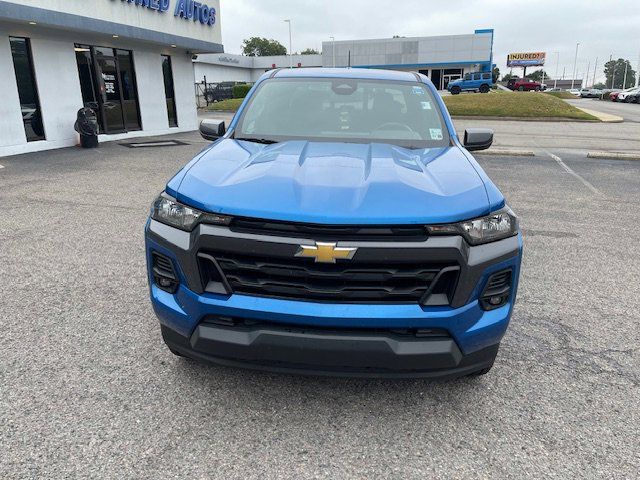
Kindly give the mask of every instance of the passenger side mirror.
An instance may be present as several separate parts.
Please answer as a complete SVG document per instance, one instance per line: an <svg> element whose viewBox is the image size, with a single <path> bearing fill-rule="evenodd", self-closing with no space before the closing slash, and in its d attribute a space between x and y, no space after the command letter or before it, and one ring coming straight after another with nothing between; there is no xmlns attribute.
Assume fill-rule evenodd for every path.
<svg viewBox="0 0 640 480"><path fill-rule="evenodd" d="M464 140L464 146L469 151L476 151L488 149L492 145L494 132L490 129L474 128L465 129Z"/></svg>
<svg viewBox="0 0 640 480"><path fill-rule="evenodd" d="M204 139L212 141L216 140L225 135L226 131L226 126L224 121L218 120L205 119L201 121L199 128L199 132Z"/></svg>

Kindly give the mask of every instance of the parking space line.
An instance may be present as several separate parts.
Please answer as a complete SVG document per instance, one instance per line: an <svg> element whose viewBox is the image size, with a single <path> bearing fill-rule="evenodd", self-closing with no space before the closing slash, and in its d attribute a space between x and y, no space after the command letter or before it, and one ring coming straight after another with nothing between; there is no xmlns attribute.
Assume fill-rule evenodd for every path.
<svg viewBox="0 0 640 480"><path fill-rule="evenodd" d="M581 182L594 193L600 196L604 196L604 194L595 187L589 182L570 168L569 166L564 163L560 157L551 153L547 151L546 153L553 159L557 162L559 166L565 170L568 173L573 176Z"/></svg>
<svg viewBox="0 0 640 480"><path fill-rule="evenodd" d="M2 165L0 165L0 169L6 168Z"/></svg>

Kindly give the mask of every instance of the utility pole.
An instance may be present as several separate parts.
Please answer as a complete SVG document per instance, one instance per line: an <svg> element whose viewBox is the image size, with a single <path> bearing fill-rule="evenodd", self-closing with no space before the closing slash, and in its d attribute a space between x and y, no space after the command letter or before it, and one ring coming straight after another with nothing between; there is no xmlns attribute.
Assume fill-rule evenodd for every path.
<svg viewBox="0 0 640 480"><path fill-rule="evenodd" d="M559 53L561 52L557 51L559 52L555 52L557 57L556 62L556 67L554 85L554 89L557 88L557 82L559 71Z"/></svg>
<svg viewBox="0 0 640 480"><path fill-rule="evenodd" d="M337 67L336 66L335 46L335 38L336 37L332 36L330 38L332 41L332 50L333 64L333 68Z"/></svg>
<svg viewBox="0 0 640 480"><path fill-rule="evenodd" d="M611 87L612 91L614 89L615 71L616 64L614 62L612 73ZM612 55L610 55L610 63L612 60Z"/></svg>
<svg viewBox="0 0 640 480"><path fill-rule="evenodd" d="M289 31L289 47L290 65L290 69L294 68L293 67L293 58L292 41L291 20L286 18L283 22L288 23Z"/></svg>
<svg viewBox="0 0 640 480"><path fill-rule="evenodd" d="M573 89L576 75L577 61L578 51L580 43L578 42L576 45L576 50L574 60L574 64L573 75L571 85L571 89Z"/></svg>
<svg viewBox="0 0 640 480"><path fill-rule="evenodd" d="M588 87L588 83L590 67L590 61L588 61L588 65L587 69L586 74L581 84L581 87L587 88Z"/></svg>
<svg viewBox="0 0 640 480"><path fill-rule="evenodd" d="M629 62L625 60L625 67L623 81L623 85L622 89L625 90L626 88L627 73L628 71Z"/></svg>
<svg viewBox="0 0 640 480"><path fill-rule="evenodd" d="M638 66L636 74L636 82L635 87L638 88L636 87L640 86L640 55L639 53L638 62Z"/></svg>
<svg viewBox="0 0 640 480"><path fill-rule="evenodd" d="M592 83L592 87L595 85L596 81L596 76L598 60L598 58L597 56L595 62L594 66L593 79Z"/></svg>

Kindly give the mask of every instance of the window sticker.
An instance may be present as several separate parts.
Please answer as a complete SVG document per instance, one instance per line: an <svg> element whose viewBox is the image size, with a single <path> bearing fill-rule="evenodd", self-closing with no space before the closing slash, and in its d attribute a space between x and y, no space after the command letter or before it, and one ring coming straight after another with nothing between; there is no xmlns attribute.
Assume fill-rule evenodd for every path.
<svg viewBox="0 0 640 480"><path fill-rule="evenodd" d="M441 129L437 129L431 128L430 130L429 128L431 139L434 140L442 140L443 138L442 130Z"/></svg>
<svg viewBox="0 0 640 480"><path fill-rule="evenodd" d="M425 110L430 110L432 109L431 104L430 102L426 101L425 102L421 102L422 109Z"/></svg>
<svg viewBox="0 0 640 480"><path fill-rule="evenodd" d="M424 95L425 93L423 88L419 86L414 86L412 90L412 93L415 95Z"/></svg>

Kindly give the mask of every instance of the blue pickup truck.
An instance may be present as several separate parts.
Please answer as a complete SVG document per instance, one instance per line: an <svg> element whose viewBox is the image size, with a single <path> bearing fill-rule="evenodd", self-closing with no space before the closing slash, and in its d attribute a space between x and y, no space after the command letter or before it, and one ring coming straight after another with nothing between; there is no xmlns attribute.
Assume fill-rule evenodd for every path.
<svg viewBox="0 0 640 480"><path fill-rule="evenodd" d="M462 79L455 80L448 83L447 89L451 94L456 95L465 91L470 91L484 93L488 93L494 84L491 72L475 72L473 73L466 73Z"/></svg>
<svg viewBox="0 0 640 480"><path fill-rule="evenodd" d="M266 73L252 89L227 129L223 121L203 120L200 135L214 141L179 171L153 203L146 227L146 256L151 299L166 345L176 355L224 365L298 373L384 377L445 377L486 374L492 366L515 304L522 254L522 238L515 215L470 152L490 147L494 134L488 129L469 129L460 141L445 106L429 78L416 73L358 69L310 69L276 70Z"/></svg>

